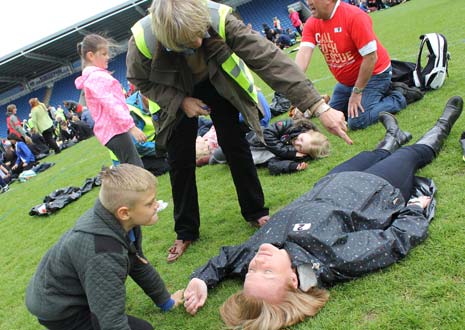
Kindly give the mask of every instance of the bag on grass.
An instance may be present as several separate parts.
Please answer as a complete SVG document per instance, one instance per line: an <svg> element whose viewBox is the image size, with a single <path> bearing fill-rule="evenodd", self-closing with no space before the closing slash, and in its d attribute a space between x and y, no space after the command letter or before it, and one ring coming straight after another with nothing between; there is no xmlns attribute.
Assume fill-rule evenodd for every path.
<svg viewBox="0 0 465 330"><path fill-rule="evenodd" d="M415 85L422 90L439 89L443 85L445 80L448 75L448 62L450 58L450 54L447 47L447 41L444 35L437 33L429 33L420 36L421 43L416 65L413 75ZM429 52L427 56L428 60L426 66L423 68L421 63L423 50L426 44L428 52Z"/></svg>
<svg viewBox="0 0 465 330"><path fill-rule="evenodd" d="M26 170L22 172L21 172L18 178L20 182L25 182L31 178L37 175L33 170Z"/></svg>

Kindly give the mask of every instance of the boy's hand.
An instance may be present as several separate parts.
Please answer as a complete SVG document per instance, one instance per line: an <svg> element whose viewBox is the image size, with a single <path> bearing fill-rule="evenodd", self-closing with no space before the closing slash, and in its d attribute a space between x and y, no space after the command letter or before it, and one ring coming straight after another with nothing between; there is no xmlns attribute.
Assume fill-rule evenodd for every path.
<svg viewBox="0 0 465 330"><path fill-rule="evenodd" d="M184 302L183 293L184 295L184 290L179 290L177 291L171 295L171 297L175 302L174 308L178 307L180 305Z"/></svg>
<svg viewBox="0 0 465 330"><path fill-rule="evenodd" d="M206 284L204 281L197 278L193 278L189 283L184 293L184 306L187 312L191 314L191 315L195 315L199 308L204 305L208 295L208 289Z"/></svg>

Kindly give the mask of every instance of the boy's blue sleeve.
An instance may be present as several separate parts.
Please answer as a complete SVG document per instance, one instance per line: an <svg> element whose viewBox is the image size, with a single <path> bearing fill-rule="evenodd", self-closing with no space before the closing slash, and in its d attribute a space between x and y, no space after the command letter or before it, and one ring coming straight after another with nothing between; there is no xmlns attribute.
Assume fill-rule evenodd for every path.
<svg viewBox="0 0 465 330"><path fill-rule="evenodd" d="M166 312L172 309L175 303L174 299L173 299L170 297L166 302L162 304L158 304L157 306L164 312Z"/></svg>

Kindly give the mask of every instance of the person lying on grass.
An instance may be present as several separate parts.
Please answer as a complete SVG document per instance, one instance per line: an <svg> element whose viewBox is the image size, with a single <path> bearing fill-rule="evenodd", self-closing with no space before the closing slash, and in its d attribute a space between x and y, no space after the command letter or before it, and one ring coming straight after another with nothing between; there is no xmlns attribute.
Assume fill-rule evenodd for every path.
<svg viewBox="0 0 465 330"><path fill-rule="evenodd" d="M80 217L74 227L64 235L46 254L41 261L27 289L26 296L26 305L29 311L38 318L39 323L51 330L103 330L107 329L132 330L150 330L154 328L146 321L126 314L125 309L126 288L125 281L128 275L135 281L162 311L167 311L179 305L183 298L182 289L170 296L161 277L145 257L142 250L142 234L140 226L151 226L158 221L157 212L159 205L156 199L156 178L147 170L131 164L122 164L116 167L104 169L101 173L102 186L95 206Z"/></svg>
<svg viewBox="0 0 465 330"><path fill-rule="evenodd" d="M204 305L207 298L207 288L211 288L228 276L241 276L244 280L243 289L229 298L220 309L221 317L228 327L249 330L270 330L283 328L302 321L307 317L315 315L325 305L329 295L325 288L337 283L350 280L391 265L406 256L410 250L426 238L428 227L434 213L435 203L434 199L435 187L430 179L415 177L415 172L431 162L438 154L453 125L462 112L463 98L453 97L448 102L443 113L433 128L413 145L398 148L410 140L411 134L399 130L395 117L388 113L381 114L380 119L386 130L386 135L375 150L363 152L336 167L324 177L308 192L272 216L269 222L259 230L246 242L237 246L223 247L219 254L194 272L184 294L186 311L193 315Z"/></svg>

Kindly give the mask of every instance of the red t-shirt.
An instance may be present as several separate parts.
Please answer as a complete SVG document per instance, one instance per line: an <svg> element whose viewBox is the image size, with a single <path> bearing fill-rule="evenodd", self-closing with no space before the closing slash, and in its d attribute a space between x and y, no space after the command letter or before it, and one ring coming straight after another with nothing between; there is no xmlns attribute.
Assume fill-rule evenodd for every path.
<svg viewBox="0 0 465 330"><path fill-rule="evenodd" d="M389 54L379 41L376 36L373 30L371 18L364 12L357 7L340 1L331 18L327 20L317 19L312 17L308 19L304 26L301 47L318 45L322 53L329 68L337 80L344 85L353 86L357 79L362 60L362 56L377 50L378 59L373 72L374 75L384 72L391 64Z"/></svg>

